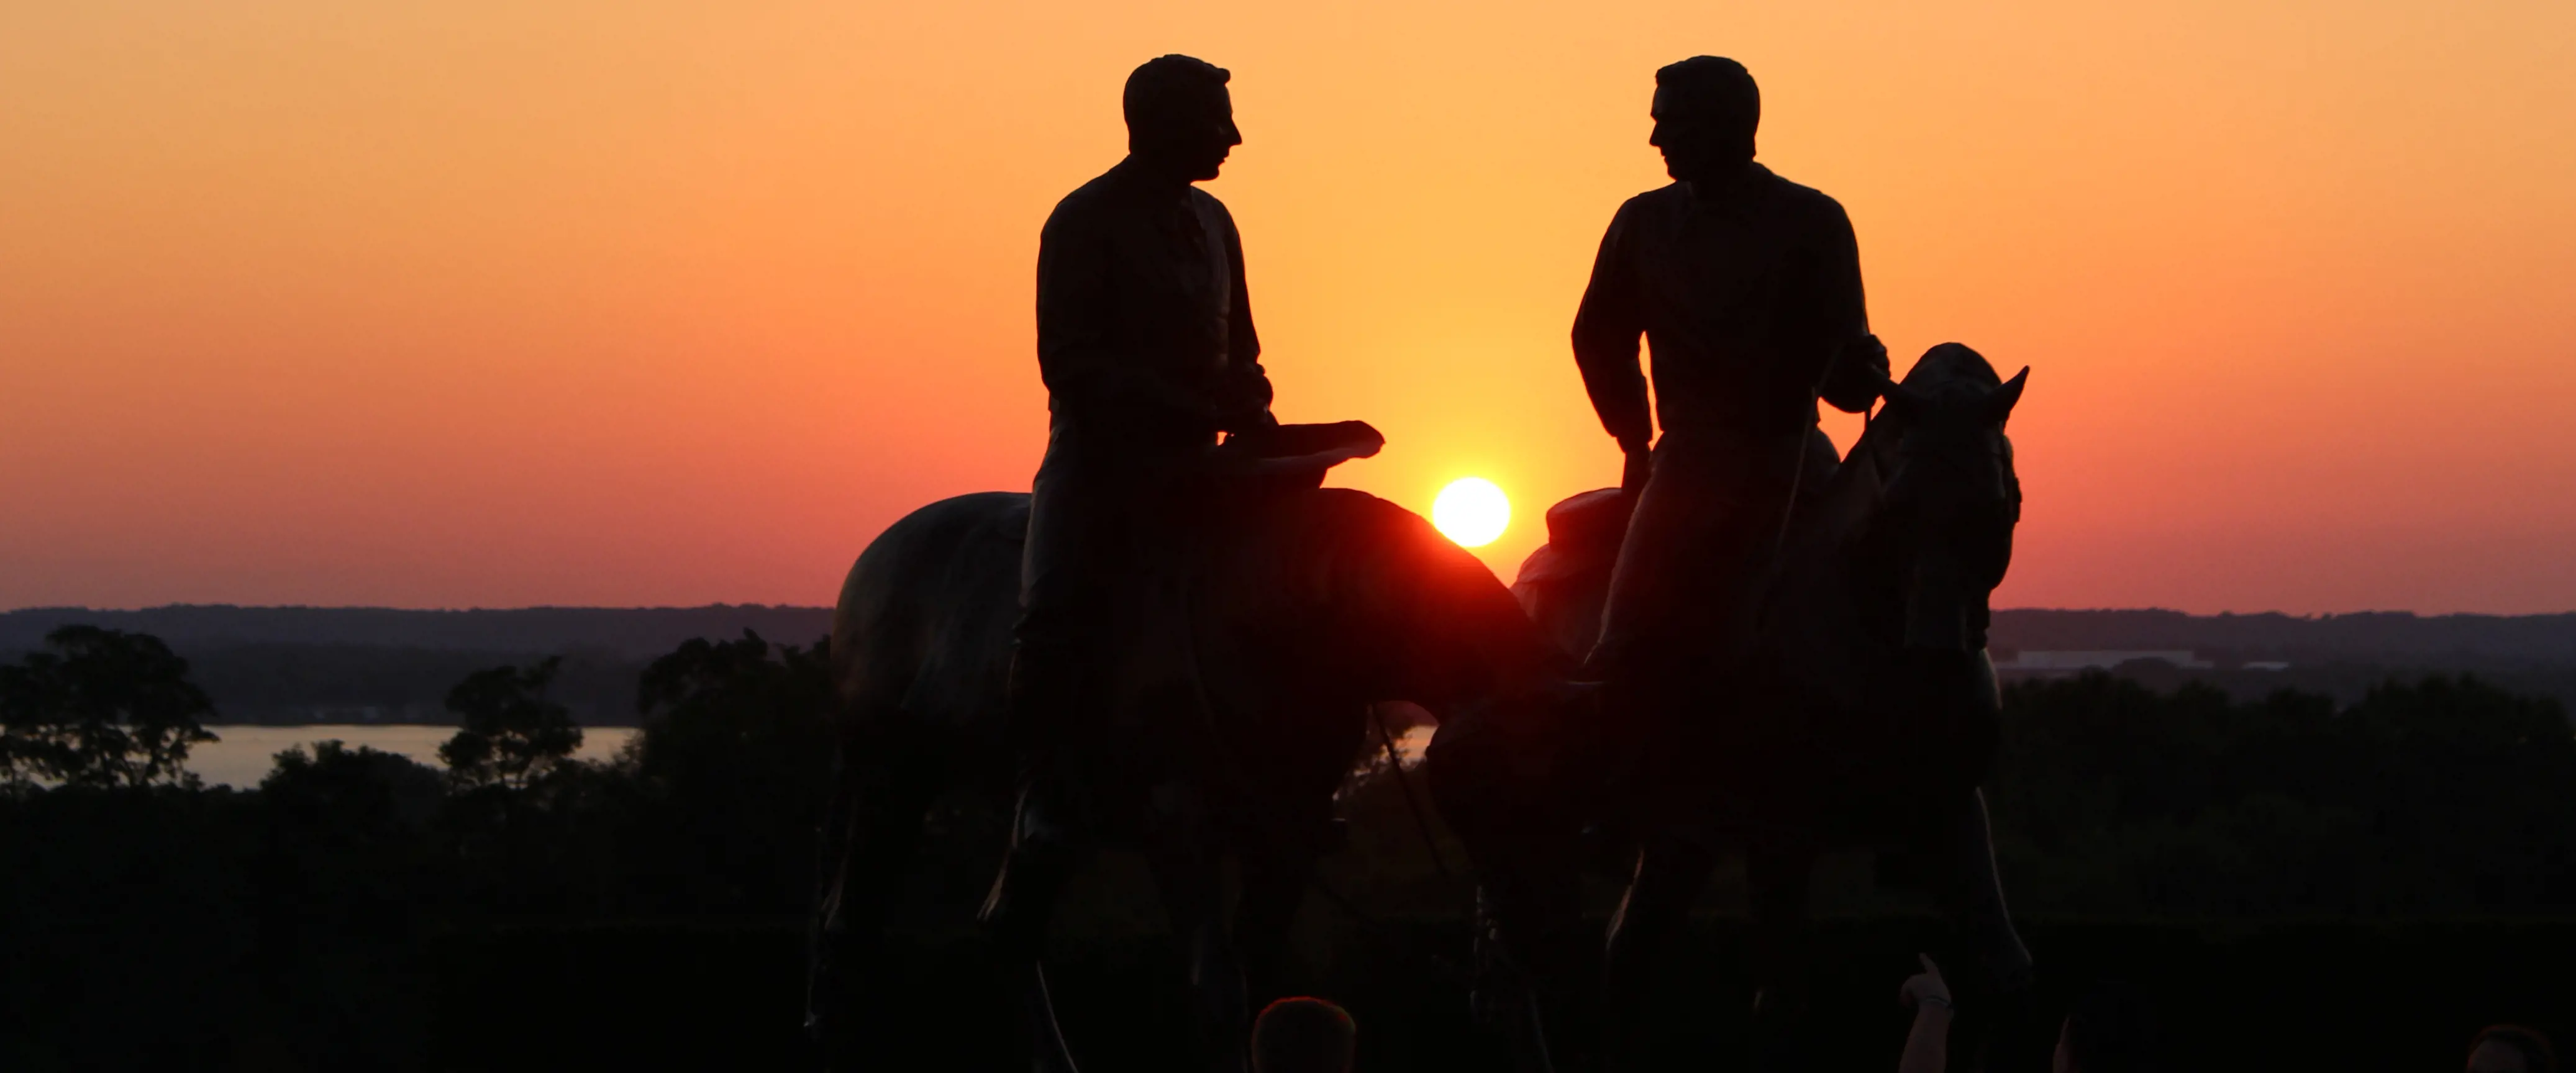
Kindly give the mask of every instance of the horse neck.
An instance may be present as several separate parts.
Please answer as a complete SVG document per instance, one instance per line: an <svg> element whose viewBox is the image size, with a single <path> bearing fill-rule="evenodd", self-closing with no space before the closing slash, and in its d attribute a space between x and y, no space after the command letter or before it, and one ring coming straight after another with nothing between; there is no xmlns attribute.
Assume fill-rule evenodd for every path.
<svg viewBox="0 0 2576 1073"><path fill-rule="evenodd" d="M1359 700L1409 700L1434 709L1529 689L1561 660L1503 584L1474 556L1438 534L1424 519L1390 503L1359 493L1324 489L1319 521L1295 547L1314 558L1289 572L1321 580L1322 599L1312 607L1314 635L1327 639L1321 663L1344 669Z"/></svg>
<svg viewBox="0 0 2576 1073"><path fill-rule="evenodd" d="M1389 639L1380 652L1388 698L1415 701L1437 712L1465 704L1524 695L1551 679L1568 677L1567 659L1545 637L1511 593L1478 559L1440 537L1430 553L1387 572L1378 599L1368 601L1369 633Z"/></svg>
<svg viewBox="0 0 2576 1073"><path fill-rule="evenodd" d="M1857 470L1847 463L1844 476L1868 485L1842 491L1865 497L1842 528L1811 581L1820 594L1830 594L1842 605L1829 621L1829 628L1857 632L1866 646L1903 645L1909 601L1916 595L1908 588L1919 580L1905 572L1902 562L1889 562L1902 542L1870 534L1887 523L1884 490L1897 464L1897 451L1905 431L1901 420L1874 421L1851 453L1850 462L1868 467ZM1998 455L2018 521L2019 489L2009 437L2000 428L1990 431L1988 448ZM1964 593L1976 606L1964 609L1972 618L1982 618L1987 594Z"/></svg>

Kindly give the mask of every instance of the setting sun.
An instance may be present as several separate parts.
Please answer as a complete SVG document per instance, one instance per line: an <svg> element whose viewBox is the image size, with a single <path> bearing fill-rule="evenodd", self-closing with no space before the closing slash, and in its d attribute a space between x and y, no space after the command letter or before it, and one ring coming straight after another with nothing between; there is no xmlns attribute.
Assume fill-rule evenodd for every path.
<svg viewBox="0 0 2576 1073"><path fill-rule="evenodd" d="M1491 544L1506 530L1510 519L1510 503L1504 492L1491 481L1477 477L1463 477L1452 482L1444 488L1435 500L1431 517L1437 529L1461 546L1473 548Z"/></svg>

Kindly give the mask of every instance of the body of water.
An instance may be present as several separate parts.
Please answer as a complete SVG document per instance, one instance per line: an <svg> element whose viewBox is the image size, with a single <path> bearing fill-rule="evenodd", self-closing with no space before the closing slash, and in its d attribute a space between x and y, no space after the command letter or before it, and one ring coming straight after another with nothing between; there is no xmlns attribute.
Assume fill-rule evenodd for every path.
<svg viewBox="0 0 2576 1073"><path fill-rule="evenodd" d="M424 725L316 725L282 726L229 725L208 727L220 740L195 746L186 765L209 785L252 789L273 769L275 753L325 740L339 740L352 747L363 746L407 756L433 768L441 767L436 750L457 732L455 727ZM604 760L611 757L639 731L631 727L585 727L582 745L574 754L579 760Z"/></svg>

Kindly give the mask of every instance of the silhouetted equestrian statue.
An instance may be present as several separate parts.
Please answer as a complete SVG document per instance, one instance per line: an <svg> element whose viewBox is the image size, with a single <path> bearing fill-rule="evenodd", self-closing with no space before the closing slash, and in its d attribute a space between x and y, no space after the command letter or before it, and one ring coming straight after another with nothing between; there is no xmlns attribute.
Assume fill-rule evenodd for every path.
<svg viewBox="0 0 2576 1073"><path fill-rule="evenodd" d="M1609 686L1601 724L1556 745L1583 770L1568 808L1596 820L1601 837L1639 848L1635 874L1608 938L1603 1028L1607 1067L1632 1069L1656 953L1667 948L1720 853L1745 851L1757 919L1755 1061L1770 1065L1803 1003L1801 935L1808 872L1820 847L1881 844L1931 852L1947 903L1967 925L1992 977L2015 990L2029 979L2028 957L2006 918L1977 787L1994 749L1997 698L1983 650L1987 593L2002 579L2020 496L2002 426L2023 381L2002 385L1982 357L1954 343L1928 353L1901 387L1887 384L1887 354L1868 330L1853 230L1837 202L1754 163L1760 97L1751 76L1733 60L1698 56L1658 71L1653 134L1675 183L1628 200L1609 226L1572 334L1575 354L1597 412L1628 458L1621 488L1573 497L1548 513L1552 541L1526 563L1515 591L1551 636ZM1885 385L1892 402L1842 467L1816 425L1818 400L1858 413L1868 411ZM1653 347L1653 414L1638 359L1640 334ZM1665 433L1646 453L1655 417Z"/></svg>
<svg viewBox="0 0 2576 1073"><path fill-rule="evenodd" d="M1411 700L1444 717L1434 748L1451 757L1451 785L1536 799L1540 743L1579 695L1565 684L1576 662L1550 645L1491 571L1413 514L1360 492L1319 488L1329 466L1376 452L1384 441L1366 425L1277 426L1247 304L1240 242L1224 207L1190 183L1213 177L1238 138L1221 68L1169 55L1140 66L1125 87L1130 156L1061 202L1041 235L1038 346L1052 414L1050 442L1031 495L984 493L932 503L888 528L858 560L841 591L832 634L840 756L815 922L808 1019L834 1070L870 1068L888 987L884 919L933 797L962 781L1018 786L1011 845L982 915L1019 973L1039 1070L1072 1070L1039 964L1049 916L1089 852L1107 844L1141 848L1189 955L1203 1068L1243 1071L1248 991L1264 989L1316 856L1333 841L1332 797L1358 752L1370 702ZM1577 828L1562 822L1507 834L1521 873L1569 875ZM1508 897L1489 915L1491 951L1513 949L1533 903ZM1239 859L1242 891L1231 930L1222 918L1218 862Z"/></svg>
<svg viewBox="0 0 2576 1073"><path fill-rule="evenodd" d="M1576 662L1553 647L1489 570L1418 516L1362 492L1317 487L1328 465L1376 450L1375 434L1359 426L1286 426L1261 440L1211 449L1187 475L1192 521L1168 539L1158 568L1130 573L1119 612L1103 620L1095 684L1101 711L1082 731L1085 818L1079 838L1033 842L1023 808L1005 878L986 912L993 932L1020 973L1039 1070L1072 1070L1038 964L1050 911L1089 850L1108 845L1142 850L1189 959L1203 1069L1242 1073L1248 1000L1266 993L1315 857L1334 843L1333 796L1361 747L1371 701L1413 700L1443 718L1432 748L1487 785L1498 762L1540 769L1579 695L1564 683ZM808 1019L835 1070L873 1069L890 975L884 929L889 897L902 888L931 801L957 784L1008 787L1018 751L1008 732L1007 676L1031 497L985 492L932 503L891 526L859 557L839 597L832 637L839 749L817 909ZM1560 821L1506 831L1518 875L1571 876L1577 829ZM1231 929L1223 918L1218 863L1228 855L1240 862L1240 895ZM1518 769L1507 776L1521 800L1546 800L1542 774ZM1514 945L1519 918L1508 907L1493 918L1496 950ZM1475 824L1508 812L1484 806L1467 822Z"/></svg>

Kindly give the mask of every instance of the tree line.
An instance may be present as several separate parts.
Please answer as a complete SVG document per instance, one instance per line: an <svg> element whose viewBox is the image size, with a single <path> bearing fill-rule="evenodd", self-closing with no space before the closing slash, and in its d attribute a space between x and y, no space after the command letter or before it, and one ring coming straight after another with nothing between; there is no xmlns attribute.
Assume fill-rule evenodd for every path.
<svg viewBox="0 0 2576 1073"><path fill-rule="evenodd" d="M420 1047L425 937L545 923L768 920L787 927L807 909L833 751L827 645L774 644L758 636L689 641L647 665L635 685L640 733L611 761L573 760L583 730L550 694L561 664L548 660L474 670L445 694L457 728L433 765L337 741L284 751L256 790L205 788L185 767L190 748L210 740L212 706L181 658L152 636L74 624L0 671L0 942L15 952L0 980L0 1001L49 1031L17 1037L10 1048L65 1039L94 1067L150 1064L187 1033L126 1033L127 1010L191 1008L206 1025L248 1002L281 1037L264 1044L314 1063L383 1065ZM2290 689L2245 702L2201 683L2164 690L2097 673L2009 686L1991 803L2003 873L2017 913L2035 917L2197 918L2550 916L2576 909L2576 735L2559 703L2458 676L2384 682L2350 704ZM1438 913L1464 906L1459 888L1413 822L1384 761L1358 763L1343 798L1352 847L1325 868L1340 890L1386 913ZM963 932L997 858L1005 825L998 799L968 795L939 806L912 917Z"/></svg>

